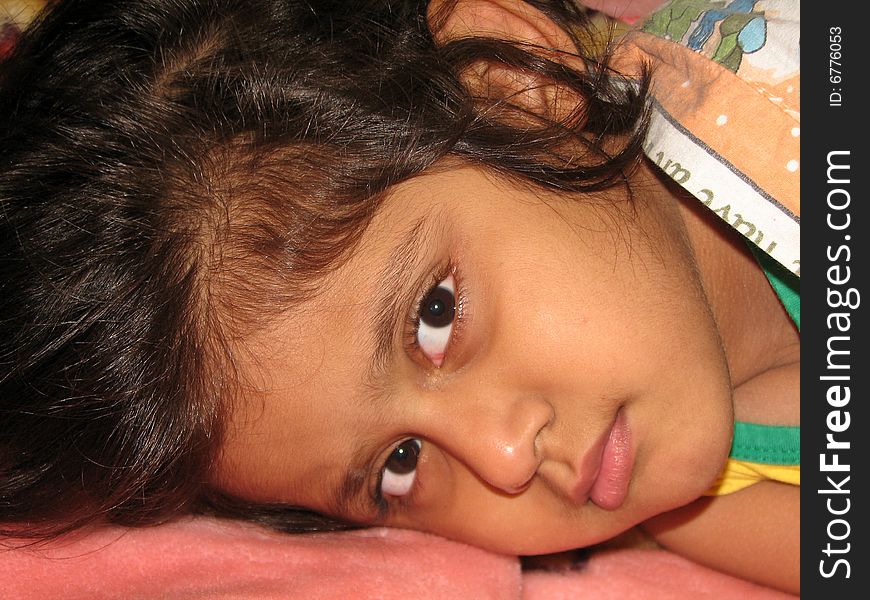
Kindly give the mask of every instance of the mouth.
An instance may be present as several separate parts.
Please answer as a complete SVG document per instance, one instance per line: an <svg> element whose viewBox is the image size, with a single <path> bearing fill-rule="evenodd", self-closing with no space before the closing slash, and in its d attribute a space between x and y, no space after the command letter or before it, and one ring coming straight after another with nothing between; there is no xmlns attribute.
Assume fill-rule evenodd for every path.
<svg viewBox="0 0 870 600"><path fill-rule="evenodd" d="M582 503L590 500L599 507L610 511L618 509L626 499L631 478L634 458L631 443L631 436L624 410L620 409L610 427L588 451L581 464L581 477L575 486L573 495L575 502Z"/></svg>

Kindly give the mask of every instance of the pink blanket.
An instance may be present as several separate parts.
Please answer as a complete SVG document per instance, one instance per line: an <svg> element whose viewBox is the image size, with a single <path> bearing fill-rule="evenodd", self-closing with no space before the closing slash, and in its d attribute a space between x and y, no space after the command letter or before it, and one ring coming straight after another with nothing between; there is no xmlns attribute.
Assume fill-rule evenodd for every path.
<svg viewBox="0 0 870 600"><path fill-rule="evenodd" d="M616 599L657 598L671 599L740 598L744 600L789 600L790 596L709 570L660 549L626 549L597 552L581 566L550 571L522 571L518 558L492 553L427 534L408 531L381 529L331 534L285 535L244 523L199 517L185 519L157 527L130 530L116 527L102 529L41 548L0 550L0 596L8 600L63 598L68 600L133 599L311 599L351 598L391 600L411 598L553 600L576 598Z"/></svg>

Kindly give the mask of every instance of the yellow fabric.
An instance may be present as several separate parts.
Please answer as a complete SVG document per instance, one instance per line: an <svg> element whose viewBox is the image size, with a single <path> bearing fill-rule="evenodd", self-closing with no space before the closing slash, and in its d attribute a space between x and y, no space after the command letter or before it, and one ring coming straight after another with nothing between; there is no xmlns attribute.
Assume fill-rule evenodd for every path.
<svg viewBox="0 0 870 600"><path fill-rule="evenodd" d="M792 485L800 486L800 465L775 465L749 462L729 458L725 467L715 483L704 495L713 496L726 495L743 489L761 481L770 480Z"/></svg>

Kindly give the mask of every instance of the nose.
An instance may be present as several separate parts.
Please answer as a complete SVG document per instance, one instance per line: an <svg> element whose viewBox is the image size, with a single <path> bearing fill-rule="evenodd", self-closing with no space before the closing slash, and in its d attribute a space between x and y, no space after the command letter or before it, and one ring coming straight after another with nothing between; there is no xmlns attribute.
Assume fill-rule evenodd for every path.
<svg viewBox="0 0 870 600"><path fill-rule="evenodd" d="M503 391L491 393L477 393L453 395L429 423L435 425L438 444L463 463L486 483L509 494L519 493L527 486L535 475L541 462L538 439L553 417L552 406L541 396L518 396L506 399Z"/></svg>

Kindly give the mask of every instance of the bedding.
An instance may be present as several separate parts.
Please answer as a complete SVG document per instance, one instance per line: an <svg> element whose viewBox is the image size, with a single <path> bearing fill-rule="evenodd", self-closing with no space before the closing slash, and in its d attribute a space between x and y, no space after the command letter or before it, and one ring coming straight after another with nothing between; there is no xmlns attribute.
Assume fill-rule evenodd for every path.
<svg viewBox="0 0 870 600"><path fill-rule="evenodd" d="M262 600L297 598L316 600L339 598L394 600L411 598L496 600L639 599L695 600L726 598L749 600L787 600L793 596L716 572L667 551L650 547L605 546L586 554L582 561L555 562L550 566L522 571L518 557L500 555L424 533L381 528L349 532L306 535L286 535L247 523L193 516L155 527L132 529L111 526L84 533L47 545L10 549L11 539L0 552L0 586L4 600L43 600L50 597L71 600L161 599Z"/></svg>

